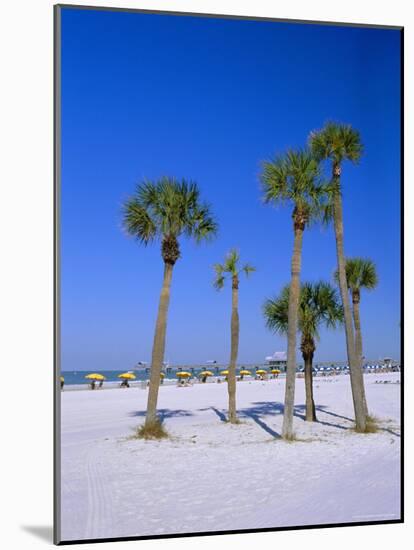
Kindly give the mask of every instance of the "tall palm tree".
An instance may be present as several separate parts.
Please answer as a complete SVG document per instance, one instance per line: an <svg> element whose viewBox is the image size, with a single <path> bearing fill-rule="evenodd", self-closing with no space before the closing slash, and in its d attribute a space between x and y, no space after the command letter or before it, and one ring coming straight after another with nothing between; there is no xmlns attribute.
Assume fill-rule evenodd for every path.
<svg viewBox="0 0 414 550"><path fill-rule="evenodd" d="M316 348L316 342L319 338L319 328L323 325L329 328L334 328L343 321L343 309L336 288L328 283L321 281L317 283L304 282L301 286L298 319L298 328L301 334L301 350L305 367L306 421L316 421L316 413L313 395L313 359ZM289 284L282 289L279 296L265 301L263 309L267 327L272 331L286 334L288 329Z"/></svg>
<svg viewBox="0 0 414 550"><path fill-rule="evenodd" d="M331 205L334 223L336 243L338 274L339 284L344 311L345 328L348 360L350 368L350 374L356 426L357 431L366 432L366 416L365 409L362 371L355 352L355 347L353 327L346 277L345 264L343 215L342 207L341 174L342 163L347 160L356 163L360 159L363 149L359 133L349 125L340 124L329 122L321 130L310 133L309 142L313 153L318 160L330 160L332 165L331 196L332 200Z"/></svg>
<svg viewBox="0 0 414 550"><path fill-rule="evenodd" d="M223 264L216 264L213 266L215 273L214 287L218 290L222 289L225 281L226 275L230 276L232 283L232 303L231 326L231 349L227 380L229 400L228 417L230 423L237 423L236 400L236 368L238 352L239 338L238 290L239 288L239 276L242 271L246 276L255 271L254 267L247 263L240 267L240 257L239 253L236 249L232 249L226 256Z"/></svg>
<svg viewBox="0 0 414 550"><path fill-rule="evenodd" d="M272 160L264 162L261 177L265 202L277 204L288 202L293 206L292 220L293 218L294 242L291 266L291 276L288 313L288 327L287 336L288 342L284 413L282 435L286 439L293 439L293 421L296 367L296 337L298 321L298 311L300 288L300 282L301 260L303 233L306 227L320 215L322 202L325 195L325 188L321 181L320 167L318 163L308 150L291 151L284 156L279 156Z"/></svg>
<svg viewBox="0 0 414 550"><path fill-rule="evenodd" d="M151 368L145 425L145 429L149 431L159 424L156 414L161 371L164 357L167 320L170 297L170 290L173 268L180 255L179 237L185 236L199 242L213 237L217 230L217 225L212 215L208 204L201 202L199 188L195 182L167 177L163 177L157 181L145 181L137 186L135 193L125 202L123 212L123 223L127 233L136 238L140 244L147 245L155 240L161 241L161 254L164 264L164 275L155 329L152 352Z"/></svg>
<svg viewBox="0 0 414 550"><path fill-rule="evenodd" d="M351 294L352 304L352 309L355 333L355 350L356 356L362 369L363 363L363 353L362 336L360 316L360 299L361 289L373 290L377 285L378 279L375 264L369 259L356 257L354 258L347 258L345 267L347 284L349 290ZM365 411L368 415L368 408L366 403L365 390L363 386ZM335 272L335 280L339 280L338 271Z"/></svg>

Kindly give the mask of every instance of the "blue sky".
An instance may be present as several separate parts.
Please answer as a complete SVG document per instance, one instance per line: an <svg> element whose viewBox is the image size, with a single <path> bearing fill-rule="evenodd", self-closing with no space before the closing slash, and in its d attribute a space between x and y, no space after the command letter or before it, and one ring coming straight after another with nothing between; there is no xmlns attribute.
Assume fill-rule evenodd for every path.
<svg viewBox="0 0 414 550"><path fill-rule="evenodd" d="M212 288L212 264L222 260L229 248L239 247L242 258L256 266L257 272L240 284L240 339L239 362L259 362L274 351L286 349L285 339L266 331L261 310L264 299L277 294L290 277L290 260L293 240L290 208L275 208L262 204L259 180L260 161L288 148L304 146L309 133L331 119L349 123L360 131L366 151L359 166L343 165L345 254L368 256L377 264L380 284L376 290L362 295L361 312L365 355L374 359L387 355L400 357L400 31L254 21L185 17L118 12L62 9L62 370L131 368L138 360L149 360L163 270L158 243L144 249L122 232L121 205L143 178L155 179L165 174L197 180L221 227L216 241L201 245L182 240L182 257L174 269L165 357L174 363L201 363L211 358L225 363L229 358L230 287L218 292ZM304 234L302 280L331 279L336 263L333 229L315 227ZM315 360L344 360L346 355L343 331L322 331Z"/></svg>

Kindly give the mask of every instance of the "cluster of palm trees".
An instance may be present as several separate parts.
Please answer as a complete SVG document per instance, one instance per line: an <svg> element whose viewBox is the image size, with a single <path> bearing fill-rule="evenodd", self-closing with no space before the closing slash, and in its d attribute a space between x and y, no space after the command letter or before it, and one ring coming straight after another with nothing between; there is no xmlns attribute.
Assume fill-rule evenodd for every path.
<svg viewBox="0 0 414 550"><path fill-rule="evenodd" d="M357 162L362 154L362 146L359 133L350 126L329 122L320 130L310 133L308 147L289 151L263 163L261 177L264 201L270 204L289 204L292 209L294 243L291 264L291 280L278 297L266 301L263 309L268 328L287 334L287 362L282 437L292 440L296 373L297 332L301 333L300 347L305 364L306 420L317 420L312 388L312 363L319 327L323 324L329 327L344 323L355 417L356 431L365 432L368 414L362 371L362 342L359 311L360 291L362 287L374 288L377 283L374 263L360 258L346 259L344 251L341 176L341 166L344 161ZM170 290L173 268L180 255L179 239L184 235L199 242L215 237L218 227L209 205L201 201L199 189L196 183L164 177L157 181L145 181L138 186L134 195L124 203L123 221L127 232L145 245L157 240L161 241L161 253L164 263L164 274L153 343L147 410L143 433L159 433L159 421L157 417L157 400L164 354ZM335 287L324 281L301 284L300 278L303 236L306 228L315 223L330 223L332 220L335 229L337 260L335 279L339 287L340 297ZM215 277L214 286L221 290L228 275L232 285L231 348L228 377L229 411L228 418L231 423L237 422L236 405L236 370L239 336L238 293L241 272L250 275L256 269L248 264L241 266L239 252L233 248L227 255L223 263L214 265ZM324 160L331 163L331 175L327 178L324 174ZM353 307L351 312L350 295Z"/></svg>

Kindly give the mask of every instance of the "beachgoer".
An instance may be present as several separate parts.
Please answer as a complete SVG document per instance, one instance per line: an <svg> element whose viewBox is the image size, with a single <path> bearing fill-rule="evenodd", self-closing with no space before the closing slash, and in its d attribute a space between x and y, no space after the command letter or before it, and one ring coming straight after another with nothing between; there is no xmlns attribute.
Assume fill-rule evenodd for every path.
<svg viewBox="0 0 414 550"><path fill-rule="evenodd" d="M64 385L64 380L61 380L60 382L60 386L63 391Z"/></svg>
<svg viewBox="0 0 414 550"><path fill-rule="evenodd" d="M95 390L95 384L96 384L95 380L92 380L91 385L91 389L94 390Z"/></svg>
<svg viewBox="0 0 414 550"><path fill-rule="evenodd" d="M99 383L99 389L102 388L103 384L103 380L102 379Z"/></svg>

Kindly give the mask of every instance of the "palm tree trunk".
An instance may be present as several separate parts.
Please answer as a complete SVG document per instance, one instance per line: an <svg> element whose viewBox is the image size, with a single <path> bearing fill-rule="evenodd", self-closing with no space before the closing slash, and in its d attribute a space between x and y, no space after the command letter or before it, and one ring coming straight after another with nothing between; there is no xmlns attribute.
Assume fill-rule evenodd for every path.
<svg viewBox="0 0 414 550"><path fill-rule="evenodd" d="M291 267L291 279L289 295L288 314L288 343L285 392L284 413L282 431L282 437L286 439L293 439L293 420L295 391L296 371L296 340L298 320L298 311L300 292L300 283L301 255L303 235L303 228L295 228L294 233L294 246Z"/></svg>
<svg viewBox="0 0 414 550"><path fill-rule="evenodd" d="M160 383L161 373L165 350L165 343L167 320L168 310L170 298L170 290L173 268L172 263L165 263L164 272L163 284L160 296L158 312L153 343L149 388L145 426L148 427L157 421L156 413L159 387Z"/></svg>
<svg viewBox="0 0 414 550"><path fill-rule="evenodd" d="M308 354L303 354L303 356L305 367L305 382L306 404L306 408L305 421L317 421L315 405L313 395L313 374L312 370L313 364L313 353Z"/></svg>
<svg viewBox="0 0 414 550"><path fill-rule="evenodd" d="M344 248L343 239L343 226L342 203L339 181L339 176L335 175L335 168L339 171L339 167L334 167L334 180L336 180L337 188L334 195L334 221L338 267L339 283L344 312L345 330L346 335L347 355L350 368L350 375L356 427L357 431L365 432L366 426L366 418L363 397L363 386L362 373L359 361L356 357L355 350L353 328L346 277Z"/></svg>
<svg viewBox="0 0 414 550"><path fill-rule="evenodd" d="M232 304L231 327L231 348L230 361L227 380L229 400L229 423L237 423L236 402L236 366L238 353L239 335L239 325L238 302L238 281L237 277L234 277L232 287Z"/></svg>
<svg viewBox="0 0 414 550"><path fill-rule="evenodd" d="M364 382L362 366L363 368L363 359L362 352L363 354L362 343L362 336L360 320L359 304L360 300L358 295L354 294L352 300L353 306L353 314L355 333L355 345L356 355L360 362L360 366L362 374L362 387L364 408L366 417L369 414L366 399L365 387Z"/></svg>

